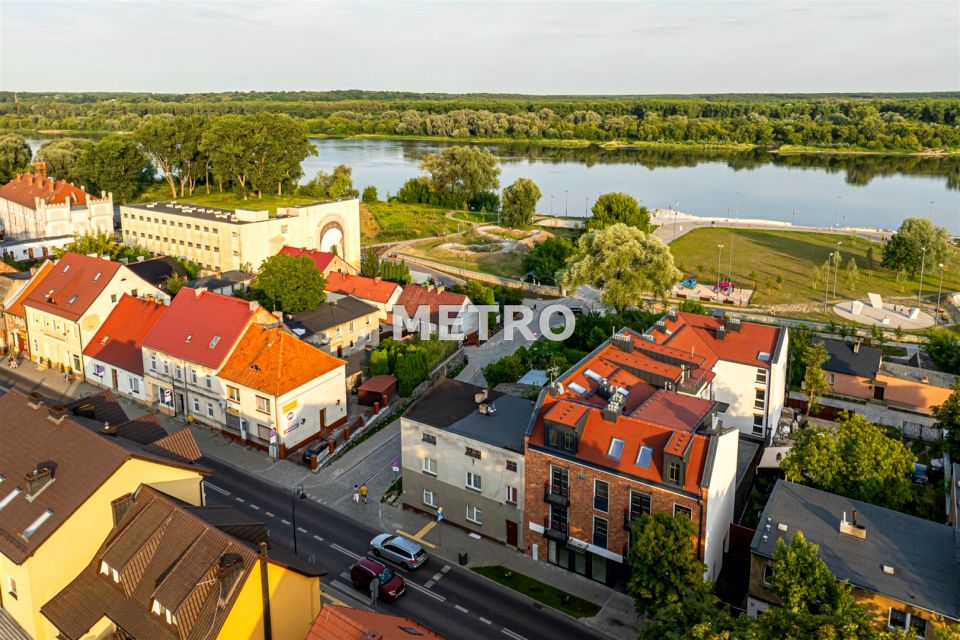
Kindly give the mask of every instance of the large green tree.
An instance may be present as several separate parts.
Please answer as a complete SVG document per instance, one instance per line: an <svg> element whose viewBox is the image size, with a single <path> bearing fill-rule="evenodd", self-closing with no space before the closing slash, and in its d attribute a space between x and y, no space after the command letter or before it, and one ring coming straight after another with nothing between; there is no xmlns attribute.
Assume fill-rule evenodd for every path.
<svg viewBox="0 0 960 640"><path fill-rule="evenodd" d="M910 475L914 468L915 456L900 440L888 436L882 428L868 421L859 414L843 415L834 429L819 429L810 427L796 431L794 447L780 464L786 479L858 500L894 509L900 508L911 496Z"/></svg>
<svg viewBox="0 0 960 640"><path fill-rule="evenodd" d="M264 261L253 284L254 293L260 293L269 308L291 314L314 309L326 300L325 286L326 282L322 272L315 268L312 260L306 256L293 256L285 254L278 254Z"/></svg>
<svg viewBox="0 0 960 640"><path fill-rule="evenodd" d="M693 540L697 533L690 518L682 516L673 517L663 512L657 512L651 515L644 514L633 522L629 560L631 574L628 583L628 591L634 598L637 612L641 615L647 614L666 604L679 602L690 591L698 588L703 582L705 567L697 558Z"/></svg>
<svg viewBox="0 0 960 640"><path fill-rule="evenodd" d="M534 245L523 257L523 269L527 272L533 272L540 280L548 282L555 282L556 275L566 264L567 259L573 254L574 246L568 239L557 236L551 236L541 243Z"/></svg>
<svg viewBox="0 0 960 640"><path fill-rule="evenodd" d="M925 346L925 350L938 367L949 373L960 375L960 339L951 332L945 329L940 329L931 333Z"/></svg>
<svg viewBox="0 0 960 640"><path fill-rule="evenodd" d="M438 153L427 154L421 162L421 168L429 174L429 185L431 190L440 195L444 205L463 207L473 198L484 191L498 188L500 170L497 159L489 150L478 147L455 146L445 148Z"/></svg>
<svg viewBox="0 0 960 640"><path fill-rule="evenodd" d="M635 198L628 194L620 192L604 193L598 198L591 210L592 216L588 218L585 225L587 230L597 230L618 223L636 227L644 231L649 230L649 212L645 207L641 207Z"/></svg>
<svg viewBox="0 0 960 640"><path fill-rule="evenodd" d="M820 400L830 389L826 375L821 366L827 362L829 356L823 343L817 342L806 349L806 353L804 361L803 388L808 397L807 416L816 413L820 405Z"/></svg>
<svg viewBox="0 0 960 640"><path fill-rule="evenodd" d="M129 136L109 135L95 144L85 148L76 160L73 170L78 180L93 193L104 191L112 193L115 202L124 203L131 201L138 195L153 181L154 169L149 159Z"/></svg>
<svg viewBox="0 0 960 640"><path fill-rule="evenodd" d="M927 218L910 217L904 220L899 229L884 246L882 263L884 267L895 270L904 270L912 275L917 275L924 261L927 268L932 269L938 264L946 261L949 249L949 236L947 230L941 227L937 227Z"/></svg>
<svg viewBox="0 0 960 640"><path fill-rule="evenodd" d="M601 301L612 306L620 313L630 306L642 307L645 294L663 298L682 275L676 267L670 250L663 242L638 228L621 223L617 223L602 229L584 234L577 240L577 247L560 276L560 284L570 292L582 285L589 285L599 290Z"/></svg>
<svg viewBox="0 0 960 640"><path fill-rule="evenodd" d="M936 426L944 431L944 445L950 454L952 461L960 460L960 378L955 383L951 394L946 401L932 409L933 416L937 419Z"/></svg>
<svg viewBox="0 0 960 640"><path fill-rule="evenodd" d="M527 178L518 178L513 184L505 188L503 192L501 212L501 220L504 225L515 228L529 225L532 221L536 206L542 195L540 190L534 182Z"/></svg>
<svg viewBox="0 0 960 640"><path fill-rule="evenodd" d="M79 180L74 171L75 162L83 150L93 145L93 140L79 138L59 138L43 144L36 153L35 160L44 162L49 176L59 179L77 183Z"/></svg>
<svg viewBox="0 0 960 640"><path fill-rule="evenodd" d="M216 118L209 123L201 137L200 149L210 160L212 174L218 185L218 190L223 191L225 185L232 183L241 191L246 200L249 189L249 179L254 163L254 149L251 143L254 135L254 127L251 120L243 116L230 114ZM171 188L176 192L175 184L168 178Z"/></svg>
<svg viewBox="0 0 960 640"><path fill-rule="evenodd" d="M29 167L33 152L23 136L15 133L2 133L0 137L0 183L4 183L14 178L18 172L22 171Z"/></svg>
<svg viewBox="0 0 960 640"><path fill-rule="evenodd" d="M354 198L359 194L352 181L352 168L342 164L336 166L331 174L321 171L308 183L299 187L298 192L305 195L322 199ZM373 187L373 201L376 201L376 189Z"/></svg>
<svg viewBox="0 0 960 640"><path fill-rule="evenodd" d="M134 139L140 146L143 152L147 154L161 172L170 189L172 198L176 198L178 194L177 190L176 173L179 151L178 144L183 133L182 118L165 116L165 117L154 116L145 119L134 132Z"/></svg>
<svg viewBox="0 0 960 640"><path fill-rule="evenodd" d="M789 345L789 365L788 372L789 384L792 386L799 386L803 383L809 349L811 348L812 332L809 326L802 324L790 328Z"/></svg>
<svg viewBox="0 0 960 640"><path fill-rule="evenodd" d="M302 175L301 164L307 156L316 154L316 149L306 137L306 130L302 122L284 114L259 113L246 117L251 121L252 137L247 143L252 147L252 166L249 172L251 187L261 196L264 191L270 192L275 191L277 195L282 195L284 184L295 185Z"/></svg>

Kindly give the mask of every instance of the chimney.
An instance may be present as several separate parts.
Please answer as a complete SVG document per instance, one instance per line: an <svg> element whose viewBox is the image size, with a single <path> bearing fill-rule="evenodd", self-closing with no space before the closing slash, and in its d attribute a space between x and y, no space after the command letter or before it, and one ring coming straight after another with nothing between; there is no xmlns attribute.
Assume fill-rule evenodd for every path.
<svg viewBox="0 0 960 640"><path fill-rule="evenodd" d="M39 392L35 391L30 393L28 399L28 406L33 409L37 409L44 404L44 400L43 395Z"/></svg>
<svg viewBox="0 0 960 640"><path fill-rule="evenodd" d="M57 425L61 424L67 413L66 408L61 405L56 405L48 407L48 419L52 422Z"/></svg>
<svg viewBox="0 0 960 640"><path fill-rule="evenodd" d="M726 327L723 325L721 325L716 328L716 333L715 333L717 341L722 341L725 339L726 331Z"/></svg>
<svg viewBox="0 0 960 640"><path fill-rule="evenodd" d="M860 348L861 344L861 340L860 339L856 339L853 345L853 352L855 353L859 353Z"/></svg>
<svg viewBox="0 0 960 640"><path fill-rule="evenodd" d="M249 300L249 310L252 312L256 312L260 307L259 303L255 300L251 300L250 302Z"/></svg>
<svg viewBox="0 0 960 640"><path fill-rule="evenodd" d="M846 522L846 512L843 513L839 528L840 533L861 539L866 539L866 528L862 525L857 524L857 512L854 508L852 512L852 522Z"/></svg>
<svg viewBox="0 0 960 640"><path fill-rule="evenodd" d="M27 498L30 500L38 495L49 483L53 481L53 471L51 467L41 462L33 471L26 473L25 479L27 486Z"/></svg>
<svg viewBox="0 0 960 640"><path fill-rule="evenodd" d="M206 290L206 288L204 287L198 287L194 289L194 292L196 297L200 297Z"/></svg>
<svg viewBox="0 0 960 640"><path fill-rule="evenodd" d="M373 279L375 283L380 283L382 280L381 276L375 276Z"/></svg>
<svg viewBox="0 0 960 640"><path fill-rule="evenodd" d="M611 339L611 343L622 351L628 353L632 353L634 346L633 341L628 335L622 334L615 334Z"/></svg>

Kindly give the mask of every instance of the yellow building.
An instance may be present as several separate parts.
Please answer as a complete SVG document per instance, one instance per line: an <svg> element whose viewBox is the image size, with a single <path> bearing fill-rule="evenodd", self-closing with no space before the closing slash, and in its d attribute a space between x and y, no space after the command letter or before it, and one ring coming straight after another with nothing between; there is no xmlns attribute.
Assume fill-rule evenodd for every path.
<svg viewBox="0 0 960 640"><path fill-rule="evenodd" d="M232 531L242 530L243 539L232 536L205 520L222 521L222 512L231 508L184 508L162 492L144 486L123 502L124 514L85 569L41 609L43 614L55 627L62 640L97 640L105 638L164 640L220 639L235 640L270 638L299 640L306 637L320 609L320 572L283 550L268 550L265 525L233 526Z"/></svg>
<svg viewBox="0 0 960 640"><path fill-rule="evenodd" d="M67 408L46 405L41 397L11 390L0 398L0 502L0 607L35 640L53 640L58 634L39 609L84 569L120 516L120 500L145 483L192 505L202 505L204 470L179 454L189 451L198 452L189 432L182 432L142 445L118 436L108 437L93 430L105 422L80 416ZM81 400L77 414L96 417L99 398Z"/></svg>

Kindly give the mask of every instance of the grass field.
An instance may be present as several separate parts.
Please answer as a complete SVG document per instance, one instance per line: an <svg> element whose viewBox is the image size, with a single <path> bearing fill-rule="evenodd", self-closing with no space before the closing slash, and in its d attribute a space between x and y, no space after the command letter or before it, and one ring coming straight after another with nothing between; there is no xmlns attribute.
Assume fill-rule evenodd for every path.
<svg viewBox="0 0 960 640"><path fill-rule="evenodd" d="M458 211L453 214L454 219L477 223L496 223L498 220L498 214L494 213L468 212L469 211Z"/></svg>
<svg viewBox="0 0 960 640"><path fill-rule="evenodd" d="M600 611L601 607L593 603L567 593L557 588L501 566L474 567L475 572L546 605L577 618L592 617Z"/></svg>
<svg viewBox="0 0 960 640"><path fill-rule="evenodd" d="M427 205L392 202L376 202L378 203L361 204L361 237L364 244L393 242L418 238L424 238L458 231L458 223L445 217L446 209Z"/></svg>
<svg viewBox="0 0 960 640"><path fill-rule="evenodd" d="M764 305L807 304L813 310L824 298L823 282L815 282L815 269L824 263L839 240L842 264L837 276L837 299L865 299L868 292L891 298L917 296L919 277L906 279L898 284L895 272L880 267L882 244L853 236L793 231L701 228L684 235L670 244L677 265L687 275L693 274L703 282L715 282L718 256L718 244L724 244L720 261L722 275L727 276L731 244L733 248L732 280L749 288L756 284L757 292L751 302ZM960 251L953 249L944 268L943 293L960 290ZM936 296L940 273L937 265L927 262L924 280L924 296L929 299ZM853 256L860 274L857 282L851 289L847 276L847 264ZM868 266L867 248L873 246L874 268ZM830 289L832 294L833 274L831 270Z"/></svg>

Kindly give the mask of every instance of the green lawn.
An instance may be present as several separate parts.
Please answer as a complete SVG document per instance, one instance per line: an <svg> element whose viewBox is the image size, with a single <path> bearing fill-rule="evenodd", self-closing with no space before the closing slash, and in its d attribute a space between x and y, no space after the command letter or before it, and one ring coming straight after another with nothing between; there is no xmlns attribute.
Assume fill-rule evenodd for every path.
<svg viewBox="0 0 960 640"><path fill-rule="evenodd" d="M445 217L446 209L427 205L392 202L376 202L378 203L361 204L361 233L364 244L393 242L418 238L424 238L457 231L458 223Z"/></svg>
<svg viewBox="0 0 960 640"><path fill-rule="evenodd" d="M232 209L240 208L245 209L261 210L265 209L274 214L278 207L282 207L305 204L316 201L316 198L294 195L277 196L273 194L263 194L263 198L257 198L255 193L248 195L248 199L244 200L241 195L231 190L221 193L212 188L211 194L207 194L204 187L200 186L194 190L193 194L176 199L181 201L194 203L199 205ZM142 202L171 200L171 193L166 183L162 183L151 187L136 200Z"/></svg>
<svg viewBox="0 0 960 640"><path fill-rule="evenodd" d="M494 213L466 212L468 211L458 211L453 214L454 219L462 220L477 223L496 223L498 220L498 214Z"/></svg>
<svg viewBox="0 0 960 640"><path fill-rule="evenodd" d="M818 312L817 303L822 304L824 297L823 282L814 284L814 270L828 260L828 255L837 248L836 243L841 242L842 265L837 276L837 299L865 299L868 292L891 298L917 296L919 278L908 278L902 283L897 283L895 272L879 267L882 256L882 244L847 235L777 230L699 228L677 239L670 244L677 266L687 275L693 274L702 282L716 281L718 244L724 244L721 257L721 273L726 276L728 269L731 243L733 247L732 279L737 283L752 288L756 282L757 292L750 302L761 305L782 304L807 305L810 312ZM960 290L960 251L952 250L944 269L943 292ZM939 268L928 263L924 279L924 295L929 299L935 298L939 281ZM847 263L853 256L859 272L859 280L852 289L847 283ZM873 245L874 267L870 269L866 256L867 248ZM831 270L830 289L832 295L833 277ZM783 280L777 283L778 276Z"/></svg>
<svg viewBox="0 0 960 640"><path fill-rule="evenodd" d="M572 595L522 574L510 570L502 566L473 567L474 571L511 589L527 596L545 605L558 610L576 618L592 617L600 611L601 607L593 603Z"/></svg>

